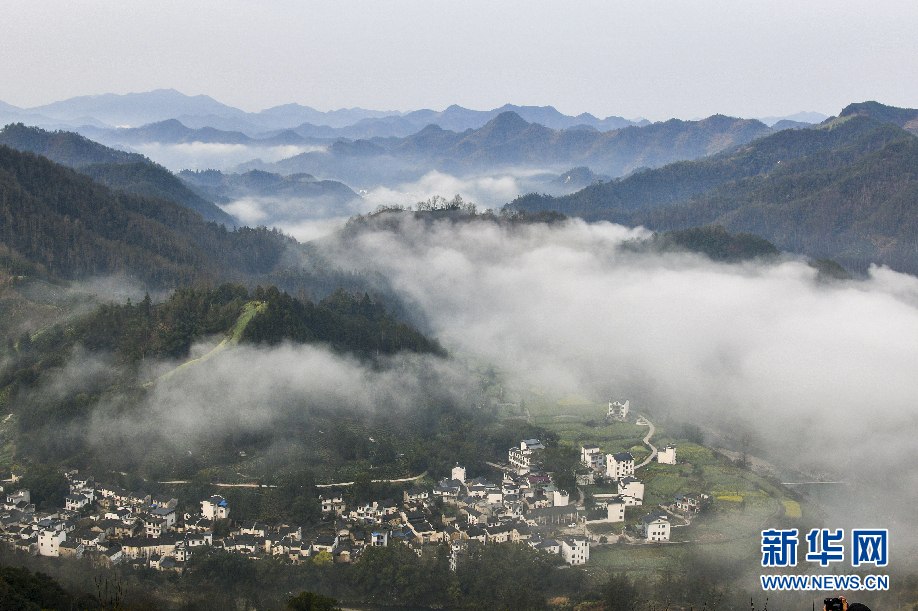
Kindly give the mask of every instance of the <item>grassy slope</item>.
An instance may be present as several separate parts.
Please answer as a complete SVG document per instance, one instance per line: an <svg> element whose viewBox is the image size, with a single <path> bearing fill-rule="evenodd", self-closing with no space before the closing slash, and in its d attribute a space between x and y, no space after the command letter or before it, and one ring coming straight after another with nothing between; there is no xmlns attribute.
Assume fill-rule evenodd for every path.
<svg viewBox="0 0 918 611"><path fill-rule="evenodd" d="M187 361L176 368L159 377L155 381L146 383L144 386L149 387L156 381L165 380L171 377L177 372L193 364L205 362L231 346L238 344L243 332L250 321L260 312L264 311L267 302L249 302L245 306L243 311L230 331L225 339L224 339L210 351L201 357Z"/></svg>

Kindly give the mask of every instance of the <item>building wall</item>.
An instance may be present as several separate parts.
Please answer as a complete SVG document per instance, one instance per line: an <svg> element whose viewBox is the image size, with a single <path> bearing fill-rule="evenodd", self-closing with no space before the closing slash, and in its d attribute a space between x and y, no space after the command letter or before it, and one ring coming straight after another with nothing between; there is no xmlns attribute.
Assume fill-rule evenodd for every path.
<svg viewBox="0 0 918 611"><path fill-rule="evenodd" d="M571 541L565 540L561 541L561 552L562 556L567 563L571 565L576 565L585 564L589 559L589 547L586 540L575 539Z"/></svg>
<svg viewBox="0 0 918 611"><path fill-rule="evenodd" d="M66 540L66 533L62 531L43 531L39 536L39 554L44 556L59 557L59 547L60 543Z"/></svg>
<svg viewBox="0 0 918 611"><path fill-rule="evenodd" d="M668 464L672 465L676 464L676 448L672 446L667 446L658 452L657 459L658 463L663 464Z"/></svg>

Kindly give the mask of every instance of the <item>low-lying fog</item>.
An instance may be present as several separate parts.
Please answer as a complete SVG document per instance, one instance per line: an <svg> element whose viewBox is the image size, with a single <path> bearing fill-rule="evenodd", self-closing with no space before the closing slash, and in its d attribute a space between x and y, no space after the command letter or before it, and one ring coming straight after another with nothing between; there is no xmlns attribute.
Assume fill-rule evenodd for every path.
<svg viewBox="0 0 918 611"><path fill-rule="evenodd" d="M452 355L473 355L497 365L518 388L547 390L559 396L575 393L602 402L610 397L631 399L632 405L665 423L695 422L709 428L751 434L772 462L852 483L850 498L839 505L831 527L897 527L916 523L912 509L918 498L918 436L918 378L915 359L918 342L918 279L882 268L872 268L868 279L820 284L813 269L796 259L727 266L690 254L648 254L618 249L622 242L648 234L611 224L571 221L555 226L536 225L505 228L483 222L458 224L406 221L400 231L367 231L349 239L330 236L314 243L329 262L345 269L381 272ZM283 417L292 400L369 409L408 410L421 399L419 389L444 387L443 394L460 398L473 390L458 363L441 363L432 358L403 359L393 373L368 372L360 364L315 347L283 347L275 349L236 348L216 357L212 365L172 380L152 393L143 426L190 435L208 432L220 421L257 428Z"/></svg>
<svg viewBox="0 0 918 611"><path fill-rule="evenodd" d="M737 265L715 264L700 256L623 253L615 248L623 241L645 233L610 224L572 221L561 227L531 226L509 231L489 224L409 226L402 232L371 232L345 243L326 241L325 253L340 265L383 272L424 316L449 351L478 354L514 374L521 384L565 394L575 392L600 401L609 397L630 398L637 407L668 418L751 432L779 463L831 475L856 484L860 493L884 491L890 501L887 508L904 518L916 499L918 440L912 432L918 422L918 378L915 359L918 342L918 279L882 268L872 269L868 280L829 284L816 283L814 269L799 261ZM882 496L852 498L843 513L873 515Z"/></svg>
<svg viewBox="0 0 918 611"><path fill-rule="evenodd" d="M548 190L547 179L551 174L542 170L519 169L493 175L459 177L437 171L430 171L414 182L394 182L391 186L379 185L367 190L359 190L361 198L345 205L332 203L326 198L301 198L283 199L276 197L247 197L220 206L248 226L264 225L278 228L302 242L313 240L330 234L342 227L351 216L372 212L380 207L400 207L413 209L419 201L428 201L435 196L446 194L451 198L457 194L468 202L474 202L480 211L488 209L498 210L505 204L520 195L534 191L542 192Z"/></svg>
<svg viewBox="0 0 918 611"><path fill-rule="evenodd" d="M253 147L241 144L190 142L191 143L168 144L160 143L132 144L129 149L140 153L173 172L178 172L184 169L197 170L215 169L223 170L254 159L259 159L267 163L271 163L303 153L324 150L322 146L291 146Z"/></svg>

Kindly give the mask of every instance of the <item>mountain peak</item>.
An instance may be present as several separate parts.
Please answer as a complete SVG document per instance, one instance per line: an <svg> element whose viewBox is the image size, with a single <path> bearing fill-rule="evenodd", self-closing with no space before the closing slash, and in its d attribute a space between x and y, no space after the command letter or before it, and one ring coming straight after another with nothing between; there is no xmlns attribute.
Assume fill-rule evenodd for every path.
<svg viewBox="0 0 918 611"><path fill-rule="evenodd" d="M918 119L918 109L903 108L885 105L875 101L866 101L866 102L850 104L842 110L839 117L854 116L858 115L870 117L882 122L894 123L900 127L907 127L908 124Z"/></svg>
<svg viewBox="0 0 918 611"><path fill-rule="evenodd" d="M499 114L486 124L482 129L488 129L504 131L520 131L530 124L516 112L512 110L507 110Z"/></svg>

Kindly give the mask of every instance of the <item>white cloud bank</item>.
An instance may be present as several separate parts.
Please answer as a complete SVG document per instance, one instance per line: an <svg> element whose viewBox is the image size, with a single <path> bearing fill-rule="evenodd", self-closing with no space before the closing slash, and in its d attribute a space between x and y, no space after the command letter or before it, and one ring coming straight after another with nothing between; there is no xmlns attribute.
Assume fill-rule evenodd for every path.
<svg viewBox="0 0 918 611"><path fill-rule="evenodd" d="M918 423L918 279L883 269L873 269L869 280L828 285L815 283L815 271L803 263L789 260L776 264L721 265L693 255L640 255L617 250L616 245L643 232L605 223L589 225L578 221L556 228L533 226L507 231L494 226L441 224L431 231L411 224L403 232L370 232L349 243L328 246L329 254L338 264L385 273L428 319L447 349L478 354L519 376L524 383L562 393L577 392L601 400L609 396L630 397L637 407L683 419L738 422L756 431L785 463L800 462L859 478L891 478L906 497L915 501L918 467L906 457L918 454L918 441L911 432Z"/></svg>

